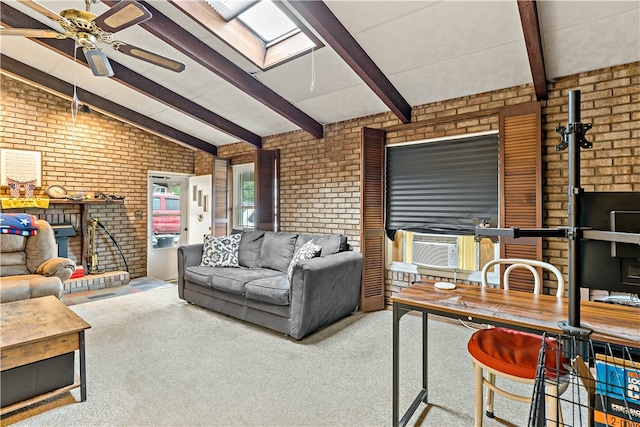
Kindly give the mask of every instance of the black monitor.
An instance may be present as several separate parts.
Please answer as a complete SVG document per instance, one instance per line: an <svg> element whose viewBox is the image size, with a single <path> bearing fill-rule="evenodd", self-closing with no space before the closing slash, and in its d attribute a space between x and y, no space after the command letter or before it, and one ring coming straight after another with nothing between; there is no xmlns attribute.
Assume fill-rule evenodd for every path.
<svg viewBox="0 0 640 427"><path fill-rule="evenodd" d="M636 294L640 294L640 245L633 243L624 243L585 239L580 240L580 287ZM580 227L586 229L632 233L640 233L640 192L586 192L581 195L581 204Z"/></svg>

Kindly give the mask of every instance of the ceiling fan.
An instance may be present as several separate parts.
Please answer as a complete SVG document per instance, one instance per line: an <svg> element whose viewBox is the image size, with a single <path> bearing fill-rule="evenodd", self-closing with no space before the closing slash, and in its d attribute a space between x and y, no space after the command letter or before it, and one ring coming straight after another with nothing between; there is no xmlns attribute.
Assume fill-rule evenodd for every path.
<svg viewBox="0 0 640 427"><path fill-rule="evenodd" d="M94 75L108 77L114 75L111 65L108 58L101 49L100 44L107 44L116 50L130 56L176 72L182 72L186 66L182 63L124 42L113 39L113 34L119 31L150 19L152 15L143 5L134 0L122 0L118 4L102 14L97 16L90 12L90 6L101 0L85 0L86 10L67 9L62 11L58 14L32 0L18 0L18 2L55 21L63 28L63 32L52 30L20 28L0 28L0 35L18 36L40 38L74 39L83 49L86 58Z"/></svg>

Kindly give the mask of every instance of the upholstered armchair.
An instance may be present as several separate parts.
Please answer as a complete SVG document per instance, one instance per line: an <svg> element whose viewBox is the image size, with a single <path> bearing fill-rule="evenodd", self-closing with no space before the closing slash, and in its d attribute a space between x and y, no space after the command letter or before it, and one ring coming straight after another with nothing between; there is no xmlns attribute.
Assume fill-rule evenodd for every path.
<svg viewBox="0 0 640 427"><path fill-rule="evenodd" d="M61 298L64 284L75 271L76 265L72 259L57 257L57 249L54 231L48 222L41 220L37 220L37 228L34 235L4 234L0 235L0 303L51 295Z"/></svg>

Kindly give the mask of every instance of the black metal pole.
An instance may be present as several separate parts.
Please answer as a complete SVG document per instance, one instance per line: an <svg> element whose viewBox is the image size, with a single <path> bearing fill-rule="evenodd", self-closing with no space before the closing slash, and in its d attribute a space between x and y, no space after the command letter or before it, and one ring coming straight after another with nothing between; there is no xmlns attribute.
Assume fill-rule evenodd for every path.
<svg viewBox="0 0 640 427"><path fill-rule="evenodd" d="M568 152L569 156L568 163L568 276L568 307L569 325L573 327L580 327L580 267L580 233L579 229L580 213L580 197L582 190L580 186L580 140L582 136L580 118L580 90L569 91L568 110Z"/></svg>

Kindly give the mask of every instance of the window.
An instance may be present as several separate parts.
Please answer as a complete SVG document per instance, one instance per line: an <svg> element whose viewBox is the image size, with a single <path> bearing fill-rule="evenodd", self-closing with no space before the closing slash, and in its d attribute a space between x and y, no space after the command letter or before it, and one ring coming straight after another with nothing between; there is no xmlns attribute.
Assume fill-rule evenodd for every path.
<svg viewBox="0 0 640 427"><path fill-rule="evenodd" d="M176 6L207 30L261 69L266 70L323 46L322 42L309 30L280 2L276 3L269 0L184 0L173 2Z"/></svg>
<svg viewBox="0 0 640 427"><path fill-rule="evenodd" d="M493 259L497 246L474 242L475 226L478 221L498 221L498 133L488 133L454 138L423 141L387 146L386 208L386 232L392 237L397 230L407 231L404 252L404 260L423 267L459 271L477 271L484 258Z"/></svg>
<svg viewBox="0 0 640 427"><path fill-rule="evenodd" d="M294 22L285 15L278 7L273 4L271 0L262 0L238 16L238 19L261 38L268 46L272 43L294 34L300 31Z"/></svg>
<svg viewBox="0 0 640 427"><path fill-rule="evenodd" d="M390 231L399 229L437 234L475 234L475 220L496 220L498 215L498 134L493 134L441 140L422 141L415 143L387 146L387 219L386 230Z"/></svg>
<svg viewBox="0 0 640 427"><path fill-rule="evenodd" d="M233 228L237 229L250 230L255 229L254 219L255 189L254 163L233 166Z"/></svg>

